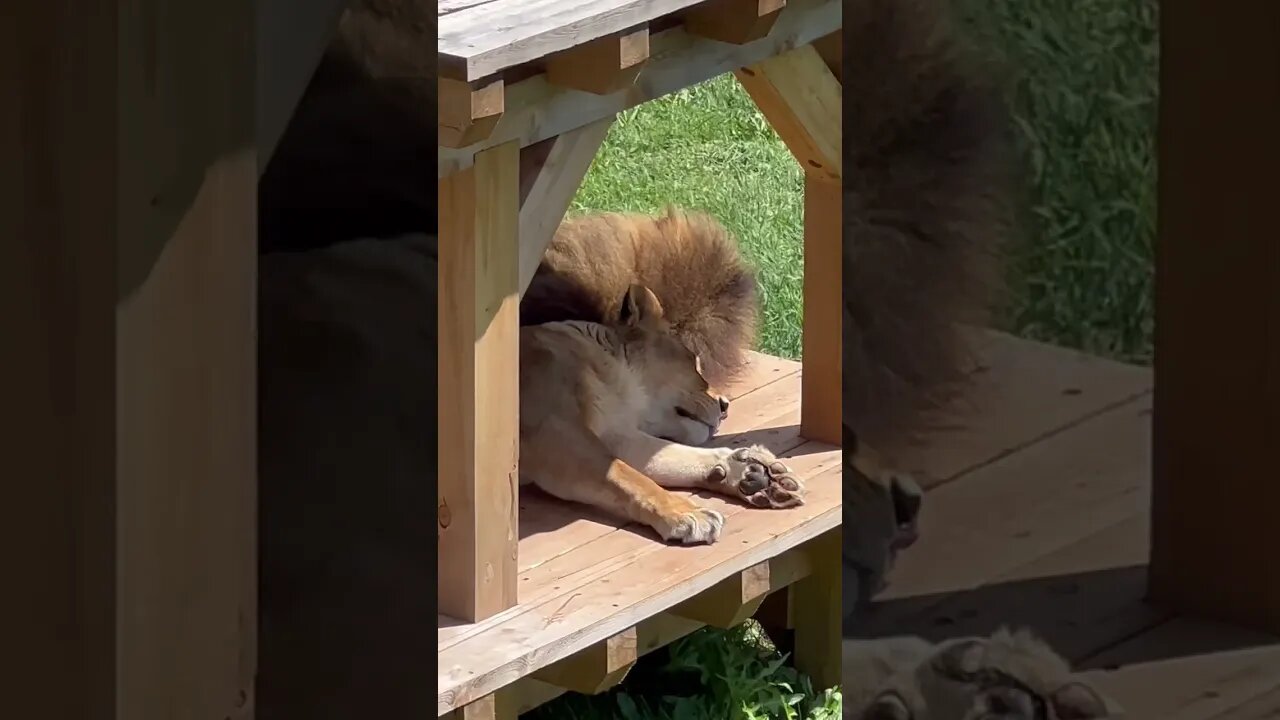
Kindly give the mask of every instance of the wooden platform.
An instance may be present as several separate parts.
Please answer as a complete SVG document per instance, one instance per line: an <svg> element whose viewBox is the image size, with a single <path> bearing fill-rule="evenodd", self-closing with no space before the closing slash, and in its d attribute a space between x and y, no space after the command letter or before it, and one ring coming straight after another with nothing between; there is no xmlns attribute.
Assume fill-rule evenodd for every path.
<svg viewBox="0 0 1280 720"><path fill-rule="evenodd" d="M1149 518L1152 377L1151 372L999 335L990 335L978 364L979 386L969 406L942 421L928 444L898 450L929 486L920 542L905 554L863 631L866 635L917 634L934 639L989 632L1003 624L1032 626L1074 662L1091 669L1096 681L1136 720L1242 720L1280 717L1280 638L1183 618L1146 603Z"/></svg>
<svg viewBox="0 0 1280 720"><path fill-rule="evenodd" d="M640 652L667 643L701 626L672 611L678 604L751 567L786 554L840 525L841 463L838 447L803 440L799 435L800 364L756 354L750 375L730 394L734 401L718 441L728 445L765 444L786 460L807 482L808 494L805 506L787 510L761 510L704 494L701 501L718 508L728 517L724 535L715 545L688 547L666 545L644 527L622 526L586 507L558 502L532 488L522 488L520 502L519 605L485 621L470 625L442 615L439 619L438 709L441 714L477 699L594 644L639 625ZM784 568L789 577L772 577L774 585L784 585L806 573L805 559L797 557Z"/></svg>

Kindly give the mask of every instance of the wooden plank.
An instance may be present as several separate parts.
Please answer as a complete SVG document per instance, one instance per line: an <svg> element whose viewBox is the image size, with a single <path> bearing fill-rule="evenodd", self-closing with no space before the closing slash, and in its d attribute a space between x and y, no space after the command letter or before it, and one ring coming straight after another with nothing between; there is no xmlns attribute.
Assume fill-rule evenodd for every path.
<svg viewBox="0 0 1280 720"><path fill-rule="evenodd" d="M500 78L468 83L441 77L438 89L438 144L443 147L458 148L474 144L489 137L503 114L505 105L505 82Z"/></svg>
<svg viewBox="0 0 1280 720"><path fill-rule="evenodd" d="M511 399L518 396L518 147L510 143L478 155L476 166L440 184L441 227L439 249L439 414L452 421L439 423L439 611L471 622L511 608L516 602L518 407Z"/></svg>
<svg viewBox="0 0 1280 720"><path fill-rule="evenodd" d="M794 634L796 668L810 676L816 689L838 687L841 681L842 645L841 563L840 559L842 532L838 527L811 541L805 549L811 556L812 574L790 587L788 602Z"/></svg>
<svg viewBox="0 0 1280 720"><path fill-rule="evenodd" d="M8 677L10 713L25 717L142 718L174 716L239 718L251 710L255 656L255 250L254 55L250 2L172 6L154 2L26 6L7 16L0 85L17 104L0 122L4 199L0 201L2 314L11 346L5 351L6 477L39 479L15 485L4 521L17 559L7 564L10 583L22 589L5 636L23 661Z"/></svg>
<svg viewBox="0 0 1280 720"><path fill-rule="evenodd" d="M1220 714L1212 716L1212 720L1272 720L1280 716L1280 685L1241 705Z"/></svg>
<svg viewBox="0 0 1280 720"><path fill-rule="evenodd" d="M811 45L806 45L736 70L734 74L806 172L826 180L840 181L841 176L842 146L842 94L840 84L817 49Z"/></svg>
<svg viewBox="0 0 1280 720"><path fill-rule="evenodd" d="M612 688L622 681L637 660L637 629L632 627L551 664L534 673L533 678L566 690L586 694L598 694Z"/></svg>
<svg viewBox="0 0 1280 720"><path fill-rule="evenodd" d="M649 30L647 26L641 26L618 33L612 34L552 55L545 60L548 81L556 85L599 95L608 94L622 90L634 83L644 65L649 60Z"/></svg>
<svg viewBox="0 0 1280 720"><path fill-rule="evenodd" d="M649 543L656 550L633 558L624 558L607 576L584 579L570 594L554 597L532 606L523 606L483 634L471 637L438 653L438 711L442 713L511 682L535 670L668 609L701 592L734 573L794 548L839 525L840 477L839 451L829 446L812 443L797 449L789 464L800 466L802 460L820 459L829 470L815 476L805 475L808 492L805 505L784 510L750 511L750 522L728 522L719 543L687 548Z"/></svg>
<svg viewBox="0 0 1280 720"><path fill-rule="evenodd" d="M444 177L471 165L475 152L513 139L526 146L607 117L650 100L729 72L839 30L841 23L841 3L837 0L790 0L769 36L741 46L732 46L695 36L679 27L652 35L650 39L650 60L633 86L625 93L597 96L555 87L542 74L511 84L506 91L506 111L491 135L484 141L462 149L440 148L437 177Z"/></svg>
<svg viewBox="0 0 1280 720"><path fill-rule="evenodd" d="M1084 421L1148 394L1153 386L1151 369L1127 365L993 331L975 329L968 335L974 360L967 393L951 407L932 418L927 436L916 443L877 448L897 466L909 470L924 487L935 487L1062 432Z"/></svg>
<svg viewBox="0 0 1280 720"><path fill-rule="evenodd" d="M1145 604L1149 522L1145 514L1138 513L1089 537L1003 573L971 590L938 596L919 596L899 601L899 607L886 606L887 614L872 617L859 635L866 637L893 635L918 635L935 642L952 638L990 635L1003 626L1029 627L1071 662L1077 662L1166 621L1170 614Z"/></svg>
<svg viewBox="0 0 1280 720"><path fill-rule="evenodd" d="M519 288L522 296L529 285L548 246L614 122L611 117L575 129L548 141L551 145L546 157L531 182L528 194L522 202L519 220Z"/></svg>
<svg viewBox="0 0 1280 720"><path fill-rule="evenodd" d="M1088 665L1098 669L1086 674L1102 690L1116 700L1131 719L1159 718L1163 720L1205 720L1216 717L1276 689L1280 680L1280 638L1235 627L1200 621L1177 619L1119 645L1091 659Z"/></svg>
<svg viewBox="0 0 1280 720"><path fill-rule="evenodd" d="M801 406L801 433L805 437L835 444L842 443L842 267L842 199L841 184L823 178L813 173L805 173L804 269L802 350L804 365Z"/></svg>
<svg viewBox="0 0 1280 720"><path fill-rule="evenodd" d="M1036 443L927 494L922 525L926 528L918 543L900 556L882 600L944 594L971 589L1146 511L1147 506L1149 427L1149 400L1141 399L1080 424L1049 442Z"/></svg>
<svg viewBox="0 0 1280 720"><path fill-rule="evenodd" d="M722 42L741 44L759 39L768 35L786 4L786 0L710 0L691 9L684 16L686 29L695 34Z"/></svg>
<svg viewBox="0 0 1280 720"><path fill-rule="evenodd" d="M115 524L115 267L120 208L112 191L122 171L116 145L120 117L115 60L120 51L116 3L101 1L75 4L30 3L7 7L0 45L0 94L7 100L0 124L0 274L0 318L6 337L2 374L3 473L9 494L1 507L7 588L0 612L7 648L20 660L6 670L5 687L21 691L8 693L6 714L22 717L121 719L116 710L117 593Z"/></svg>
<svg viewBox="0 0 1280 720"><path fill-rule="evenodd" d="M813 561L808 551L800 548L747 568L672 609L671 613L711 626L725 629L735 627L754 615L768 595L792 584L813 572Z"/></svg>
<svg viewBox="0 0 1280 720"><path fill-rule="evenodd" d="M513 66L540 59L611 34L620 32L697 4L699 0L502 0L455 9L439 16L438 55L441 75L463 80L473 80L496 74Z"/></svg>
<svg viewBox="0 0 1280 720"><path fill-rule="evenodd" d="M1280 44L1280 5L1268 3L1221 12L1191 0L1171 0L1161 4L1161 54L1159 192L1160 251L1156 257L1156 427L1151 590L1153 598L1178 610L1280 632L1280 563L1275 562L1274 508L1280 507L1280 483L1263 480L1274 463L1273 449L1280 443L1280 296L1273 290L1280 281L1280 253L1275 242L1273 166L1280 161L1280 69L1275 50Z"/></svg>

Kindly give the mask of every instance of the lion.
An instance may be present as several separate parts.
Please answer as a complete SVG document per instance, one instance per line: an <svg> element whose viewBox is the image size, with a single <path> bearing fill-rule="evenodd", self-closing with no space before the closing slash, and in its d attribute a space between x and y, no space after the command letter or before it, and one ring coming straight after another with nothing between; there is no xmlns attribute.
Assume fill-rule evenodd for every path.
<svg viewBox="0 0 1280 720"><path fill-rule="evenodd" d="M706 490L739 499L756 507L785 508L803 503L802 482L765 447L696 447L710 442L729 410L729 400L711 389L698 355L674 335L659 298L647 286L632 285L620 301L616 325L572 320L523 327L520 340L520 482L534 485L559 498L595 506L654 529L665 540L687 543L716 542L725 523L724 516L666 488Z"/></svg>
<svg viewBox="0 0 1280 720"><path fill-rule="evenodd" d="M911 636L866 640L845 640L842 653L844 720L1102 720L1117 717L1118 710L1084 679L1072 673L1067 662L1031 632L1001 629L989 637L961 638L936 644Z"/></svg>

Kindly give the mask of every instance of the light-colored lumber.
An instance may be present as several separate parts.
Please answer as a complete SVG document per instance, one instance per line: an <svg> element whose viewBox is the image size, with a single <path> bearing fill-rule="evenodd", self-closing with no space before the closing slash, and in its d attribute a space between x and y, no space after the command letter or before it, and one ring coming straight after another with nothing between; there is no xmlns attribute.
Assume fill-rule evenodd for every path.
<svg viewBox="0 0 1280 720"><path fill-rule="evenodd" d="M495 0L484 3L451 3L447 0L440 5L438 54L441 76L464 80L475 80L527 62L538 60L609 35L621 32L697 4L700 0L594 0L590 2L565 2L561 0Z"/></svg>
<svg viewBox="0 0 1280 720"><path fill-rule="evenodd" d="M650 41L650 60L629 92L604 95L586 94L552 85L543 74L513 83L506 90L506 111L489 137L483 141L461 149L441 147L438 162L438 178L470 165L477 150L512 140L526 146L607 117L642 103L762 60L788 48L810 42L840 29L842 4L837 0L790 0L768 37L740 46L733 46L696 36L679 27L652 34Z"/></svg>
<svg viewBox="0 0 1280 720"><path fill-rule="evenodd" d="M842 402L842 247L842 196L840 182L825 179L813 173L805 173L803 327L802 348L805 368L803 378L801 408L801 432L805 437L835 444L841 443Z"/></svg>
<svg viewBox="0 0 1280 720"><path fill-rule="evenodd" d="M513 606L516 602L518 406L513 399L518 397L518 147L508 144L480 153L475 166L440 183L439 296L439 488L438 495L440 612L468 621L480 620Z"/></svg>
<svg viewBox="0 0 1280 720"><path fill-rule="evenodd" d="M786 4L786 0L711 0L697 5L684 15L685 27L694 34L711 39L732 44L741 44L762 38L769 34Z"/></svg>
<svg viewBox="0 0 1280 720"><path fill-rule="evenodd" d="M443 147L458 148L472 145L489 137L504 113L505 101L505 82L500 78L468 83L440 77L438 89L438 144Z"/></svg>
<svg viewBox="0 0 1280 720"><path fill-rule="evenodd" d="M509 714L505 715L499 714L499 703L495 695L488 695L455 710L451 714L451 720L515 720L515 716Z"/></svg>
<svg viewBox="0 0 1280 720"><path fill-rule="evenodd" d="M838 181L841 177L842 126L842 94L840 84L817 49L811 45L806 45L737 70L735 75L784 142L796 157L807 174Z"/></svg>
<svg viewBox="0 0 1280 720"><path fill-rule="evenodd" d="M708 625L725 629L735 627L754 615L769 593L786 587L812 572L812 560L807 552L797 549L748 568L726 579L709 589L673 608L674 614Z"/></svg>
<svg viewBox="0 0 1280 720"><path fill-rule="evenodd" d="M547 247L553 237L613 123L613 118L607 118L570 131L546 142L551 146L540 166L536 170L528 193L521 204L519 220L519 286L521 294L527 289L541 261Z"/></svg>
<svg viewBox="0 0 1280 720"><path fill-rule="evenodd" d="M1156 255L1155 421L1151 598L1177 610L1280 633L1280 562L1276 562L1275 509L1280 506L1274 450L1280 443L1280 292L1280 262L1276 242L1274 169L1280 158L1280 67L1275 50L1280 44L1280 4L1264 3L1223 12L1189 0L1170 0L1161 5L1161 63L1158 182L1159 251Z"/></svg>
<svg viewBox="0 0 1280 720"><path fill-rule="evenodd" d="M612 34L552 55L545 60L548 81L555 85L600 95L617 92L633 84L649 57L649 32L647 24L618 33Z"/></svg>
<svg viewBox="0 0 1280 720"><path fill-rule="evenodd" d="M0 317L7 339L2 362L5 500L6 646L19 661L5 671L6 717L118 719L172 717L242 718L252 704L256 629L255 193L253 5L242 0L214 4L108 3L24 4L5 13L0 85L6 104L0 123Z"/></svg>
<svg viewBox="0 0 1280 720"><path fill-rule="evenodd" d="M842 618L841 601L841 563L840 559L841 529L835 528L808 542L805 551L810 554L812 573L789 588L790 619L795 631L795 645L794 656L796 668L812 677L815 689L835 688L840 683Z"/></svg>
<svg viewBox="0 0 1280 720"><path fill-rule="evenodd" d="M621 682L637 660L637 627L631 627L572 655L549 665L532 674L535 679L566 690L590 695L607 691Z"/></svg>

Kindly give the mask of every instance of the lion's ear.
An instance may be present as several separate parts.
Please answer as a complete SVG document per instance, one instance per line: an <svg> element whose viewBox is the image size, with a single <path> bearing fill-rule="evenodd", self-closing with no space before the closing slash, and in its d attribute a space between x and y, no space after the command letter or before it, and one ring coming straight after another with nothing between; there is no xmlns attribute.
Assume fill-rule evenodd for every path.
<svg viewBox="0 0 1280 720"><path fill-rule="evenodd" d="M652 326L662 322L664 315L664 311L655 294L644 285L634 284L629 287L620 307L619 319L622 324L630 326Z"/></svg>

